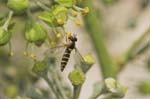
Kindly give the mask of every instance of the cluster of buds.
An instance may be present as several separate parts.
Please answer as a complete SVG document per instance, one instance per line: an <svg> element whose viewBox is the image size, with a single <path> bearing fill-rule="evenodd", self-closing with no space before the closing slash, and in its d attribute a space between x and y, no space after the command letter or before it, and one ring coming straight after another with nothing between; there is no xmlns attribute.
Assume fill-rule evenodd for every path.
<svg viewBox="0 0 150 99"><path fill-rule="evenodd" d="M127 88L116 81L116 80L112 78L109 78L105 79L105 88L106 92L111 93L111 97L121 98L124 97L125 94L127 90Z"/></svg>
<svg viewBox="0 0 150 99"><path fill-rule="evenodd" d="M39 24L41 23L35 22L34 21L32 22L27 23L26 28L25 36L27 41L31 43L33 43L38 46L41 46L44 42L47 36L45 29Z"/></svg>
<svg viewBox="0 0 150 99"><path fill-rule="evenodd" d="M65 33L66 33L64 27L64 26L67 22L69 18L70 19L76 22L77 25L81 25L81 21L77 19L78 14L79 12L84 16L88 14L89 13L89 9L88 7L82 8L78 7L77 4L78 2L75 0L54 0L54 1L56 4L51 7L51 11L50 12L46 11L48 12L44 12L40 15L39 16L40 19L44 21L47 25L53 28L53 32L56 34L56 38L61 38L61 35L65 35L60 33L62 32L57 28L60 27L61 27L64 32Z"/></svg>
<svg viewBox="0 0 150 99"><path fill-rule="evenodd" d="M8 0L7 5L10 9L14 11L14 13L19 14L21 14L25 12L29 5L29 1L27 0Z"/></svg>
<svg viewBox="0 0 150 99"><path fill-rule="evenodd" d="M54 0L55 4L50 7L50 10L46 10L39 15L38 18L43 21L50 27L52 28L53 32L52 37L49 37L48 36L45 30L40 23L39 23L34 19L32 18L30 10L30 5L29 7L30 1L28 0L8 0L7 2L7 6L14 14L19 15L24 14L26 11L26 15L27 15L30 22L27 23L25 31L25 37L27 41L26 52L24 53L28 55L27 48L28 50L28 44L31 43L32 43L37 46L41 46L45 41L48 37L49 42L50 45L53 45L64 36L68 33L66 31L64 27L64 26L67 22L70 19L76 22L77 25L81 25L81 21L77 19L77 17L79 14L79 13L84 16L88 14L89 12L89 7L81 8L78 5L83 1L81 0ZM0 46L7 45L5 44L9 43L11 36L10 30L5 26L5 28L0 27ZM42 4L45 6L48 6L46 5ZM35 0L34 0L35 2L37 1ZM10 22L5 22L8 23ZM29 15L29 11L30 13Z"/></svg>
<svg viewBox="0 0 150 99"><path fill-rule="evenodd" d="M10 11L7 19L3 25L1 26L0 27L0 46L5 46L3 45L9 44L10 54L12 57L13 53L11 51L11 45L10 40L12 35L11 31L14 25L15 24L10 24L11 16L12 18L13 13L14 12Z"/></svg>

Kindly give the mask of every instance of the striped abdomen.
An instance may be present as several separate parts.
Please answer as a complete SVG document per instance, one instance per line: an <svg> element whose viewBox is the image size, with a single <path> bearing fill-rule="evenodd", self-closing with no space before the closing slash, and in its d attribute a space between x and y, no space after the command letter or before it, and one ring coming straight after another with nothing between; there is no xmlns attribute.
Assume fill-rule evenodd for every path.
<svg viewBox="0 0 150 99"><path fill-rule="evenodd" d="M70 57L71 51L74 50L68 47L65 49L65 51L62 57L61 64L61 71L63 71L68 62L68 61Z"/></svg>

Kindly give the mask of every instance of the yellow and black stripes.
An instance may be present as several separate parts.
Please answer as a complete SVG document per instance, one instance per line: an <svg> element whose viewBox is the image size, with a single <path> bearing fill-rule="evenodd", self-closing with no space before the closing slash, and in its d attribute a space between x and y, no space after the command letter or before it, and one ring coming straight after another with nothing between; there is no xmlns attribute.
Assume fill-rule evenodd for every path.
<svg viewBox="0 0 150 99"><path fill-rule="evenodd" d="M70 57L71 52L73 49L69 47L68 46L65 50L65 51L62 57L61 64L61 71L63 71L68 62L68 61Z"/></svg>

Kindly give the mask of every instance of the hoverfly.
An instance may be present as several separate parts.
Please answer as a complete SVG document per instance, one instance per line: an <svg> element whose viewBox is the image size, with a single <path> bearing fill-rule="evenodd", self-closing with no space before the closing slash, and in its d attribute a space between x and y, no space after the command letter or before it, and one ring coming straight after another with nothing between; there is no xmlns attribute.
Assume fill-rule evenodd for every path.
<svg viewBox="0 0 150 99"><path fill-rule="evenodd" d="M60 68L61 72L63 72L70 58L70 56L73 50L75 50L76 53L75 54L76 56L74 57L79 59L77 60L76 58L76 61L80 62L78 61L82 62L80 61L84 62L84 59L83 58L76 47L77 37L77 35L75 34L71 35L73 34L68 34L70 35L67 35L66 39L66 43L62 45L53 47L47 50L46 52L47 56L49 53L53 53L53 52L57 51L57 48L63 48L64 49L63 54L60 61ZM58 53L56 52L56 54L60 54Z"/></svg>

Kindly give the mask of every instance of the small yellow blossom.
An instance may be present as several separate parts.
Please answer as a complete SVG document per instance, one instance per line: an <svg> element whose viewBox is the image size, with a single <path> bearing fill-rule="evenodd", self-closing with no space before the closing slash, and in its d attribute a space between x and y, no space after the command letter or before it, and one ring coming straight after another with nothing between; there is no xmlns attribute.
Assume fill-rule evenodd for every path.
<svg viewBox="0 0 150 99"><path fill-rule="evenodd" d="M76 21L75 19L75 23L80 26L84 25L83 24L78 18Z"/></svg>
<svg viewBox="0 0 150 99"><path fill-rule="evenodd" d="M60 19L57 19L58 26L59 25L63 25L64 23L64 21L63 20L59 18Z"/></svg>
<svg viewBox="0 0 150 99"><path fill-rule="evenodd" d="M50 46L52 46L52 47L56 45L56 42L52 41L50 42Z"/></svg>
<svg viewBox="0 0 150 99"><path fill-rule="evenodd" d="M78 14L78 12L76 11L72 11L72 14L75 18Z"/></svg>
<svg viewBox="0 0 150 99"><path fill-rule="evenodd" d="M62 36L61 33L57 33L56 36L59 40Z"/></svg>
<svg viewBox="0 0 150 99"><path fill-rule="evenodd" d="M35 54L31 54L30 56L32 59L36 59L36 55Z"/></svg>
<svg viewBox="0 0 150 99"><path fill-rule="evenodd" d="M90 12L88 11L90 11L88 7L85 7L82 12L82 15L85 16Z"/></svg>

